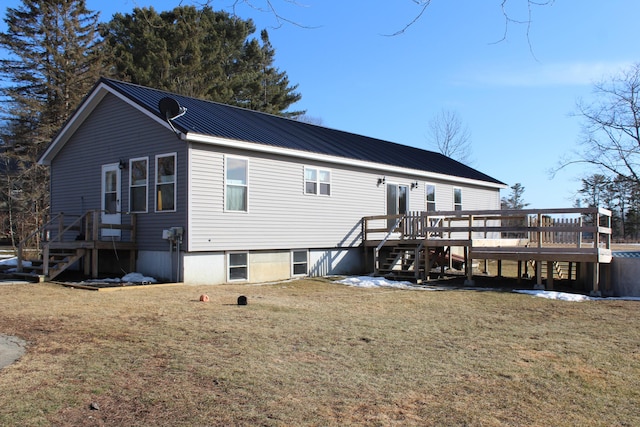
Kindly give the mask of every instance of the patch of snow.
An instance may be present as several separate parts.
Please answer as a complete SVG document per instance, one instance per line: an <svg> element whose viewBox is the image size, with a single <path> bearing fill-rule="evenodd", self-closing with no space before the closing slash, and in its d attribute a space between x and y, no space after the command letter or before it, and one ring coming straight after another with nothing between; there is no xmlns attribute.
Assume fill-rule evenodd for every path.
<svg viewBox="0 0 640 427"><path fill-rule="evenodd" d="M556 300L577 302L590 301L598 298L595 298L580 294L576 294L561 292L552 291L534 290L514 290L514 292L519 293L526 294L538 297Z"/></svg>
<svg viewBox="0 0 640 427"><path fill-rule="evenodd" d="M580 294L576 294L561 292L550 291L534 290L514 290L514 292L550 299L575 302L590 301L619 300L636 301L640 301L640 297L592 297Z"/></svg>
<svg viewBox="0 0 640 427"><path fill-rule="evenodd" d="M356 287L371 288L389 287L399 289L425 289L427 288L417 287L410 282L404 281L394 281L379 277L363 276L357 276L353 277L348 277L344 279L336 281L335 283L343 284Z"/></svg>
<svg viewBox="0 0 640 427"><path fill-rule="evenodd" d="M11 267L16 267L16 268L7 269L6 272L8 273L15 272L16 270L18 261L17 257L9 257L11 258L7 258L0 260L0 265ZM31 267L32 265L33 264L29 261L23 261L22 263L23 267Z"/></svg>
<svg viewBox="0 0 640 427"><path fill-rule="evenodd" d="M121 280L125 282L130 282L139 283L146 282L153 283L157 283L157 280L155 278L142 275L142 274L133 272L135 273L130 273L124 276Z"/></svg>
<svg viewBox="0 0 640 427"><path fill-rule="evenodd" d="M87 282L102 283L141 283L145 282L152 283L157 283L157 280L154 278L145 276L139 273L130 273L120 278L109 278L95 279L87 280Z"/></svg>
<svg viewBox="0 0 640 427"><path fill-rule="evenodd" d="M13 257L7 258L0 260L0 265L11 266L17 266L17 261L18 261L17 257ZM26 266L31 266L31 262L27 261L23 261L23 265Z"/></svg>
<svg viewBox="0 0 640 427"><path fill-rule="evenodd" d="M465 287L461 288L421 286L405 281L394 281L379 277L363 276L354 276L335 281L334 283L342 284L355 287L370 288L377 288L386 287L398 289L415 290L444 290L449 289L483 291L500 291L499 289L489 288L485 288ZM533 290L512 290L515 292L548 299L575 302L606 300L623 300L640 301L640 297L591 297L587 295L553 291Z"/></svg>

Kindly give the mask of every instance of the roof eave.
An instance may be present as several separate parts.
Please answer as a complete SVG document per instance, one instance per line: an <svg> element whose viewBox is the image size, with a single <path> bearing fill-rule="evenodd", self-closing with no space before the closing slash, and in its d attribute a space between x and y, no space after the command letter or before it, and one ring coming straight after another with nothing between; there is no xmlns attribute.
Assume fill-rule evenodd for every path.
<svg viewBox="0 0 640 427"><path fill-rule="evenodd" d="M343 157L335 156L313 152L279 147L263 144L239 140L228 139L209 135L193 133L190 132L183 135L182 139L188 142L195 142L202 143L224 147L285 156L307 160L322 161L334 164L359 167L385 173L406 174L426 179L443 180L463 184L476 185L498 189L508 188L506 184L502 183L478 180L452 175L441 174L437 173L366 161Z"/></svg>

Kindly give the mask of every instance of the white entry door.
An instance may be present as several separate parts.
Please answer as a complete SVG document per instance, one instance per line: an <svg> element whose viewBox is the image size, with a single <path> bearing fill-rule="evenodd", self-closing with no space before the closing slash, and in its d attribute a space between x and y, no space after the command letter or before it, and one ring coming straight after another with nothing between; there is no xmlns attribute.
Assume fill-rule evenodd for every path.
<svg viewBox="0 0 640 427"><path fill-rule="evenodd" d="M102 187L101 222L104 224L112 224L121 225L121 171L118 163L102 165ZM102 228L102 237L121 237L121 229L116 229Z"/></svg>

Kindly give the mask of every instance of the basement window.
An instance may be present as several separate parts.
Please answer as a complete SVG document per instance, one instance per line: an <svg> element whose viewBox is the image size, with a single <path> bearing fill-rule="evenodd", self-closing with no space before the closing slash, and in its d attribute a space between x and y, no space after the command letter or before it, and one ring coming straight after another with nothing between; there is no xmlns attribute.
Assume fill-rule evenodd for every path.
<svg viewBox="0 0 640 427"><path fill-rule="evenodd" d="M228 281L244 281L248 280L248 255L247 251L242 253L228 253Z"/></svg>
<svg viewBox="0 0 640 427"><path fill-rule="evenodd" d="M297 250L292 252L292 276L304 276L308 275L308 251L304 250Z"/></svg>

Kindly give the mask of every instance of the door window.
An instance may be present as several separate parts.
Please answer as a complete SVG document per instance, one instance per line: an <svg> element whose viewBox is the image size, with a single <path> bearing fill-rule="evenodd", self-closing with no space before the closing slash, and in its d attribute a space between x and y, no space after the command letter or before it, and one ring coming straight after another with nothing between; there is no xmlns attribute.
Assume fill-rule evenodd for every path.
<svg viewBox="0 0 640 427"><path fill-rule="evenodd" d="M408 211L408 186L395 184L387 184L387 215L405 215ZM396 222L397 218L388 218L388 228L391 228Z"/></svg>

